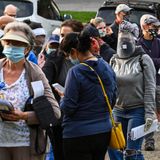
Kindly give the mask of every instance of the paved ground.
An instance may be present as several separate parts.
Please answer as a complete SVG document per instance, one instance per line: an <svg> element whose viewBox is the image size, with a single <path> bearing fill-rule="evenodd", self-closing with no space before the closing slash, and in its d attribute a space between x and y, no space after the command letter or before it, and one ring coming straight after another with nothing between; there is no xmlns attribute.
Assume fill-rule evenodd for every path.
<svg viewBox="0 0 160 160"><path fill-rule="evenodd" d="M144 151L144 150L143 148L143 152L145 159L146 160L160 160L160 132L159 132L155 134L155 138L156 144L155 142L156 146L156 150L154 151ZM109 160L108 156L106 156L105 160Z"/></svg>
<svg viewBox="0 0 160 160"><path fill-rule="evenodd" d="M152 151L144 151L145 159L146 160L160 160L160 132L158 132L155 134L155 138L156 144L155 142L156 146L156 150L151 152Z"/></svg>
<svg viewBox="0 0 160 160"><path fill-rule="evenodd" d="M57 4L61 11L62 10L66 10L81 11L97 11L98 8L102 5L105 0L54 0ZM160 0L144 0L147 1L152 1L159 2ZM129 0L131 1L133 0Z"/></svg>
<svg viewBox="0 0 160 160"><path fill-rule="evenodd" d="M55 1L58 6L60 10L66 10L81 11L97 11L98 8L103 4L104 0L55 0Z"/></svg>

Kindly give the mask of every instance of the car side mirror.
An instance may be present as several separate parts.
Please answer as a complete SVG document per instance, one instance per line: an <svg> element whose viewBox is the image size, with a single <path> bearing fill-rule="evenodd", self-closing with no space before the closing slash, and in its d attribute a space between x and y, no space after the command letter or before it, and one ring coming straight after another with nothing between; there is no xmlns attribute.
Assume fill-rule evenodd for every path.
<svg viewBox="0 0 160 160"><path fill-rule="evenodd" d="M72 15L68 14L64 14L63 16L63 20L65 20L72 19Z"/></svg>

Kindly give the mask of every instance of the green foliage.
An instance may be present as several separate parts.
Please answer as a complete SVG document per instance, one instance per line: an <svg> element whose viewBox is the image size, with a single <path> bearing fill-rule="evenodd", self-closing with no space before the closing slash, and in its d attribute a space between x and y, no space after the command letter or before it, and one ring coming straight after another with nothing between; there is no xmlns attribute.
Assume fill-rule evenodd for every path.
<svg viewBox="0 0 160 160"><path fill-rule="evenodd" d="M83 11L79 12L81 11L61 11L62 15L67 14L73 15L72 16L72 18L80 21L84 23L86 23L90 21L90 19L95 17L96 16L96 12L91 12Z"/></svg>

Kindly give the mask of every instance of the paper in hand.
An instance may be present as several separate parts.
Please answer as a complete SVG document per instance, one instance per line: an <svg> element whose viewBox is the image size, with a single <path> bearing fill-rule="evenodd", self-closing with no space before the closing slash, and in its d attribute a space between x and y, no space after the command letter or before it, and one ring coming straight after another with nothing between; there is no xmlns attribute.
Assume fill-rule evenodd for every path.
<svg viewBox="0 0 160 160"><path fill-rule="evenodd" d="M33 96L34 99L43 95L44 95L44 87L42 81L40 80L41 81L37 81L31 82L31 84L34 94L34 98Z"/></svg>

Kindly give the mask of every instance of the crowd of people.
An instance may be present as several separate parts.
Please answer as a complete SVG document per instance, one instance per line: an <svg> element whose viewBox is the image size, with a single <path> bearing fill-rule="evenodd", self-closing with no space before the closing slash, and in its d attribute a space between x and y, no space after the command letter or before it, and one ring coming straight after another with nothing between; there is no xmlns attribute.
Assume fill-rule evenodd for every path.
<svg viewBox="0 0 160 160"><path fill-rule="evenodd" d="M19 9L15 6L9 3L5 8L2 16L0 18L0 35L1 39L0 52L0 99L6 100L13 105L13 110L6 112L0 111L0 160L47 160L46 152L52 150L54 156L54 160L104 160L106 152L111 160L145 160L141 151L143 139L145 142L145 151L151 151L155 150L154 132L136 140L132 140L130 136L131 129L144 124L145 132L149 130L153 122L156 118L160 121L160 22L155 16L148 14L143 15L140 20L140 26L134 23L129 22L128 17L131 13L132 8L124 4L118 5L115 11L115 20L111 25L107 26L102 17L96 17L90 20L87 24L71 19L65 21L61 24L60 28L56 28L49 37L46 37L46 32L41 24L27 19L22 22L16 21L16 16ZM31 83L41 81L47 101L52 107L54 117L56 122L54 126L51 126L52 131L52 137L49 141L46 137L47 132L41 126L36 111L33 107L26 108L26 102L35 95ZM112 126L107 105L97 75L101 78L110 103L113 109L113 115L116 122L121 122L124 135L126 142L126 146L123 152L109 147ZM55 82L64 87L64 91L52 86Z"/></svg>

